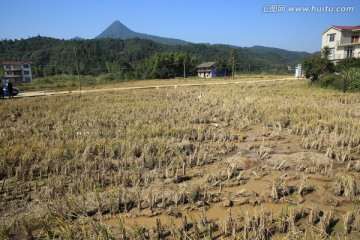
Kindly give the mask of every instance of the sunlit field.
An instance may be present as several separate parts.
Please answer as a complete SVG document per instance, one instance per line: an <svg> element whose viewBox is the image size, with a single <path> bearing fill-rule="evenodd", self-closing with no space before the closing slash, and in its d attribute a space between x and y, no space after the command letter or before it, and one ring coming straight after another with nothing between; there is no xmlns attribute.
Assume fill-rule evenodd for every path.
<svg viewBox="0 0 360 240"><path fill-rule="evenodd" d="M47 91L51 90L56 91L66 91L70 90L72 91L81 89L84 90L89 90L109 88L133 87L156 86L188 84L198 84L220 82L237 82L268 79L274 79L293 78L293 75L257 74L240 74L235 77L213 78L207 79L196 77L177 78L171 79L159 79L137 80L126 81L117 79L113 74L105 74L97 76L93 76L59 75L36 78L30 83L22 84L17 86L20 90L20 92L37 91Z"/></svg>
<svg viewBox="0 0 360 240"><path fill-rule="evenodd" d="M17 99L0 101L0 239L24 238L59 239L351 239L360 238L360 95L310 87L306 80L189 87L112 91Z"/></svg>

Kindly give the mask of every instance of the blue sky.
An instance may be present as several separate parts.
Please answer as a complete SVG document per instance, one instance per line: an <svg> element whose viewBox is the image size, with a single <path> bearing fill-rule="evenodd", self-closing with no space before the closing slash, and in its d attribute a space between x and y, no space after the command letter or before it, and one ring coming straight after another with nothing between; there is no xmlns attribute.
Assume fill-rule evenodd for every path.
<svg viewBox="0 0 360 240"><path fill-rule="evenodd" d="M31 0L0 0L1 5L0 24L0 39L18 39L31 37L39 35L63 39L68 39L78 36L85 38L94 38L117 19L133 31L166 37L177 38L196 43L220 43L246 47L257 45L280 48L297 51L306 51L311 52L318 51L321 46L321 32L331 25L360 25L360 0L354 0L215 0ZM294 6L301 7L319 7L313 12L291 12L290 7ZM324 7L333 7L334 11L336 7L353 7L353 12L331 12Z"/></svg>

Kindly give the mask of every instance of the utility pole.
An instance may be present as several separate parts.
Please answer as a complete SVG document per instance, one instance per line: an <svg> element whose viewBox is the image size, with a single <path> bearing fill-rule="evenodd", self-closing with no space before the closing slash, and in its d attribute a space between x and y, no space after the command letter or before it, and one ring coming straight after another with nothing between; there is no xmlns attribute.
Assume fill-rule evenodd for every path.
<svg viewBox="0 0 360 240"><path fill-rule="evenodd" d="M184 78L185 80L186 76L186 64L185 66L186 61L184 59L183 66L184 71L183 69Z"/></svg>
<svg viewBox="0 0 360 240"><path fill-rule="evenodd" d="M80 92L82 90L81 83L81 81L79 73L79 67L77 57L76 51L76 47L74 43L74 51L76 66L78 76L79 88Z"/></svg>
<svg viewBox="0 0 360 240"><path fill-rule="evenodd" d="M232 67L232 78L234 78L234 73L235 63L234 65L235 61L235 56L233 56Z"/></svg>

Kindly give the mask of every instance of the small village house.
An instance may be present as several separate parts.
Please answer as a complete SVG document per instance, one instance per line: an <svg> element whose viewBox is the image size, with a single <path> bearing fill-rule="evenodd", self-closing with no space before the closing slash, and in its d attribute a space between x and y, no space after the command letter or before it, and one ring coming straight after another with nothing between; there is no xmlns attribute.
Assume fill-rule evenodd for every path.
<svg viewBox="0 0 360 240"><path fill-rule="evenodd" d="M3 62L4 76L2 76L2 80L5 81L5 80L9 80L15 83L24 83L31 82L33 78L31 62Z"/></svg>
<svg viewBox="0 0 360 240"><path fill-rule="evenodd" d="M196 67L197 71L199 77L204 78L221 77L222 77L226 76L226 72L221 72L217 71L216 66L216 62L204 62Z"/></svg>
<svg viewBox="0 0 360 240"><path fill-rule="evenodd" d="M360 58L360 43L359 39L360 31L360 25L355 26L332 26L325 30L322 34L322 50L325 46L329 46L330 52L329 59L336 63L340 60L347 58L353 58L351 57Z"/></svg>

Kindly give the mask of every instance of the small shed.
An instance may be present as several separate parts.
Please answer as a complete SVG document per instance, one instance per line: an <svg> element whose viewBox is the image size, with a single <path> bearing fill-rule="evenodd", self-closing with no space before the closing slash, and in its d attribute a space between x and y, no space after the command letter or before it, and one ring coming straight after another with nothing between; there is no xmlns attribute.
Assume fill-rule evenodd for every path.
<svg viewBox="0 0 360 240"><path fill-rule="evenodd" d="M211 78L213 75L215 62L204 62L196 67L197 71L199 77L206 78Z"/></svg>
<svg viewBox="0 0 360 240"><path fill-rule="evenodd" d="M226 77L226 65L220 65L219 63L215 62L205 62L196 67L198 74L199 77L205 78L222 77Z"/></svg>

